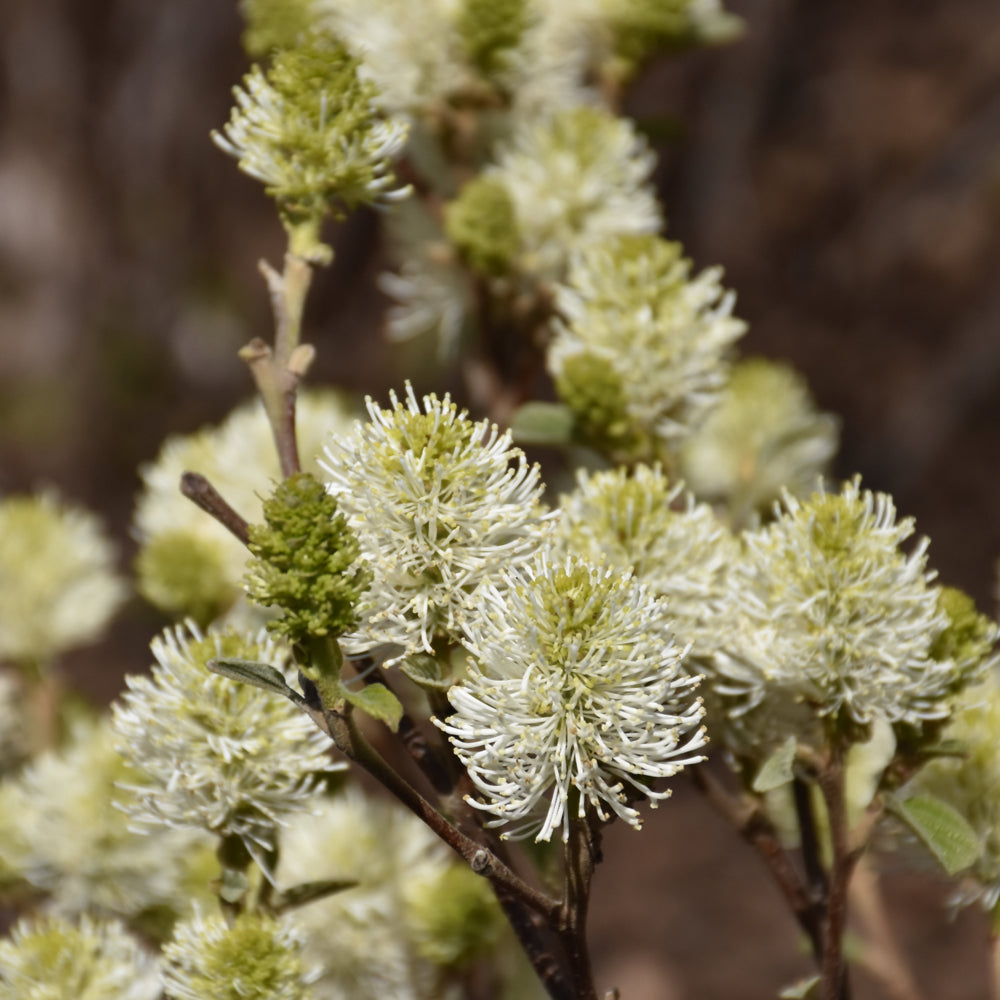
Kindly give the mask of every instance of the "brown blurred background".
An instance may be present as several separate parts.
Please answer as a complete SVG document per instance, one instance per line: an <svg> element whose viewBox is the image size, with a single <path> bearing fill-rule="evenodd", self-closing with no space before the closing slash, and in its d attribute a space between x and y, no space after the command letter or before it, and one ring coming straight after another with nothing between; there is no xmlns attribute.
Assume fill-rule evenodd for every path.
<svg viewBox="0 0 1000 1000"><path fill-rule="evenodd" d="M732 0L749 30L735 46L658 63L645 72L627 107L656 142L669 229L701 266L722 263L750 328L743 351L788 359L806 373L820 405L844 418L838 474L861 472L868 486L889 491L932 540L931 559L944 581L966 588L991 612L1000 535L1000 7L995 0L807 0ZM268 336L271 318L255 262L282 254L282 232L262 191L209 143L208 132L228 119L231 87L246 69L237 10L230 0L0 0L0 495L48 484L106 514L127 563L133 554L127 528L141 461L152 459L167 432L185 432L221 418L252 386L234 351L254 335ZM592 925L602 985L620 983L626 1000L665 998L765 998L809 967L779 900L753 856L683 785L639 838L626 828L608 835L608 864L599 872ZM385 260L372 217L358 216L340 229L336 267L318 277L309 306L306 337L320 348L316 378L381 395L408 373L377 331L381 302L373 283ZM928 999L985 997L985 924L972 912L946 926L935 880L889 872L888 890ZM162 622L136 599L119 621L108 645L72 657L72 681L102 700L114 696L124 671L144 668L148 638ZM858 997L879 997L878 987L860 977Z"/></svg>

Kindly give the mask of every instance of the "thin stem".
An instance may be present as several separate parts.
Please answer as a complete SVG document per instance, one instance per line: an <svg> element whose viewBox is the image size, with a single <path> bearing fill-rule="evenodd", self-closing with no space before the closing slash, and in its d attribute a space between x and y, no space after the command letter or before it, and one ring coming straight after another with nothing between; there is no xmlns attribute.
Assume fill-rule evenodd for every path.
<svg viewBox="0 0 1000 1000"><path fill-rule="evenodd" d="M817 777L827 808L833 858L830 872L826 919L823 938L820 992L821 1000L844 1000L847 994L847 971L843 953L843 939L846 922L848 889L851 875L860 853L851 849L847 823L845 788L845 749L842 741L835 737L832 742L829 760Z"/></svg>
<svg viewBox="0 0 1000 1000"><path fill-rule="evenodd" d="M821 860L819 840L817 836L816 819L812 798L812 790L810 784L802 779L796 777L792 783L793 799L799 828L801 849L812 913L811 921L818 929L822 924L828 895L828 879ZM811 936L815 960L820 964L822 957L822 944L819 934Z"/></svg>
<svg viewBox="0 0 1000 1000"><path fill-rule="evenodd" d="M570 963L576 995L581 1000L597 1000L586 936L586 921L588 913L592 878L599 853L597 837L587 820L576 816L570 826L570 834L565 853L565 891L562 908L561 935Z"/></svg>
<svg viewBox="0 0 1000 1000"><path fill-rule="evenodd" d="M257 337L240 350L240 356L248 364L262 399L271 427L283 475L287 478L301 470L295 428L296 396L299 383L313 360L314 352L310 346L300 343L302 315L312 275L312 268L306 259L289 251L284 257L284 269L280 274L264 261L260 266L270 293L275 320L275 340L273 348Z"/></svg>
<svg viewBox="0 0 1000 1000"><path fill-rule="evenodd" d="M706 797L730 822L743 839L752 846L764 862L802 930L809 938L815 955L822 955L822 923L804 882L781 843L772 822L755 803L738 798L727 791L705 767L693 768L691 774L695 785Z"/></svg>
<svg viewBox="0 0 1000 1000"><path fill-rule="evenodd" d="M351 707L348 703L341 709L323 704L319 710L312 709L308 712L334 742L338 749L371 775L468 862L474 872L501 884L524 903L554 923L560 914L560 904L527 884L490 850L456 828L388 765L370 745L353 721Z"/></svg>
<svg viewBox="0 0 1000 1000"><path fill-rule="evenodd" d="M191 472L184 472L180 482L180 491L200 508L213 517L245 545L249 545L249 526L247 521L234 510L203 475Z"/></svg>

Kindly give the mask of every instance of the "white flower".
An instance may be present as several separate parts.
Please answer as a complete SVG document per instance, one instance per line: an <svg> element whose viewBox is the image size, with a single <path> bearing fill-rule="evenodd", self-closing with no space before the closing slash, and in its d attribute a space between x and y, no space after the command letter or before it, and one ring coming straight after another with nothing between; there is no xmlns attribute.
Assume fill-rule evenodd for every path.
<svg viewBox="0 0 1000 1000"><path fill-rule="evenodd" d="M944 700L954 684L954 664L931 658L931 645L947 624L926 568L926 538L907 555L897 547L914 532L913 519L897 520L891 497L861 490L857 477L836 494L817 493L803 503L788 494L775 522L762 530L744 533L745 553L730 575L730 601L735 630L731 637L733 662L719 661L724 672L734 667L732 691L741 690L748 708L768 700L771 692L806 706L820 716L842 716L864 727L875 719L918 724L923 720L946 717L949 710Z"/></svg>
<svg viewBox="0 0 1000 1000"><path fill-rule="evenodd" d="M117 784L136 777L114 748L114 738L106 719L96 724L78 725L67 748L48 752L35 759L19 776L0 787L0 856L4 864L51 896L51 906L61 914L74 916L89 910L129 917L157 905L181 906L187 903L182 885L189 857L200 849L205 840L190 833L161 828L140 833L130 829L127 815L114 803L124 797Z"/></svg>
<svg viewBox="0 0 1000 1000"><path fill-rule="evenodd" d="M84 509L64 504L48 493L36 496L12 496L0 500L0 659L43 663L64 651L97 639L125 597L125 588L114 568L114 552L97 517Z"/></svg>
<svg viewBox="0 0 1000 1000"><path fill-rule="evenodd" d="M496 818L491 825L513 824L504 834L516 837L534 833L537 840L548 840L557 829L567 839L572 819L592 813L604 820L616 815L638 829L641 819L631 800L644 796L654 804L671 793L652 790L651 779L669 777L704 757L694 753L707 742L699 724L705 709L692 692L700 681L683 670L685 650L675 644L667 604L621 570L597 567L572 556L556 564L543 550L524 570L504 572L499 585L487 585L481 595L483 615L468 627L467 645L476 663L465 680L448 691L455 714L438 725L446 732L482 798L470 802Z"/></svg>
<svg viewBox="0 0 1000 1000"><path fill-rule="evenodd" d="M526 119L484 175L498 178L506 187L512 200L522 241L521 269L548 280L562 278L568 258L575 252L620 234L654 233L662 223L659 206L649 180L656 159L630 121L589 106L555 112L548 120Z"/></svg>
<svg viewBox="0 0 1000 1000"><path fill-rule="evenodd" d="M630 472L619 470L595 473L579 472L577 490L561 499L562 517L557 524L558 537L564 550L596 562L603 558L609 567L632 572L658 595L668 598L668 607L680 640L692 644L695 655L710 652L720 643L723 631L721 623L726 571L739 552L734 538L706 504L697 503L681 484L671 485L660 468L640 464Z"/></svg>
<svg viewBox="0 0 1000 1000"><path fill-rule="evenodd" d="M304 954L308 962L322 969L313 988L319 1000L420 1000L432 992L433 970L416 955L407 916L407 885L437 879L454 864L447 849L420 821L391 801L379 801L350 786L333 798L323 802L313 814L297 816L283 836L278 878L283 888L321 879L356 879L359 885L309 904L297 912L304 939Z"/></svg>
<svg viewBox="0 0 1000 1000"><path fill-rule="evenodd" d="M301 957L301 934L290 919L279 920L265 914L250 912L242 914L230 925L222 915L206 917L197 911L192 918L176 928L173 940L165 946L163 954L165 995L173 1000L312 1000L313 994L310 984L313 976Z"/></svg>
<svg viewBox="0 0 1000 1000"><path fill-rule="evenodd" d="M411 113L428 110L460 86L467 76L462 57L462 46L455 24L460 5L458 0L316 0L313 9L317 22L329 26L361 61L360 74L377 84L379 104L390 112Z"/></svg>
<svg viewBox="0 0 1000 1000"><path fill-rule="evenodd" d="M587 397L587 385L577 385L580 376L571 366L581 359L591 359L616 376L628 420L643 434L669 445L690 433L716 404L728 378L728 354L734 342L745 332L746 324L731 315L735 297L720 286L721 268L710 268L690 278L690 261L683 257L681 245L653 237L622 237L588 249L575 256L566 284L557 287L555 335L549 350L548 363L563 397L571 406L575 396Z"/></svg>
<svg viewBox="0 0 1000 1000"><path fill-rule="evenodd" d="M697 495L709 498L727 498L737 518L768 509L784 490L801 497L811 491L836 451L838 442L838 421L833 415L817 412L804 378L786 365L760 358L744 360L733 366L729 382L717 407L685 443L680 455L682 475Z"/></svg>
<svg viewBox="0 0 1000 1000"><path fill-rule="evenodd" d="M211 620L240 597L248 549L216 521L179 492L179 482L186 470L204 475L235 510L252 524L263 521L262 501L282 477L269 423L258 398L235 409L221 424L190 435L167 438L156 461L139 469L144 486L137 500L133 530L141 546L137 567L142 594L163 610L174 615L192 614L201 621ZM318 474L317 458L328 433L349 427L348 408L335 393L304 392L297 399L297 427L303 470Z"/></svg>
<svg viewBox="0 0 1000 1000"><path fill-rule="evenodd" d="M540 505L542 488L537 466L529 466L507 434L485 420L475 424L447 397L426 396L422 408L408 383L405 404L391 392L391 409L383 409L368 399L369 423L357 425L352 435L331 441L323 467L329 475L329 487L357 535L375 576L371 589L357 607L362 620L356 632L341 639L348 655L360 655L387 643L403 647L399 657L416 652L432 653L435 638L456 638L478 602L478 588L502 568L522 562L536 549L543 536L546 519Z"/></svg>
<svg viewBox="0 0 1000 1000"><path fill-rule="evenodd" d="M251 850L256 843L270 850L276 829L293 812L309 809L320 775L336 768L327 755L328 740L301 711L277 695L207 672L207 660L222 656L266 662L283 669L288 657L262 630L256 635L201 633L191 624L187 629L167 629L151 646L156 659L151 676L128 676L128 691L114 708L114 726L121 738L119 748L128 763L141 774L138 783L123 785L135 798L122 804L135 823L207 830L222 836L239 835Z"/></svg>
<svg viewBox="0 0 1000 1000"><path fill-rule="evenodd" d="M158 1000L162 988L156 959L145 953L119 922L99 922L83 917L77 927L57 918L47 918L34 922L24 919L15 926L9 939L0 940L0 1000Z"/></svg>

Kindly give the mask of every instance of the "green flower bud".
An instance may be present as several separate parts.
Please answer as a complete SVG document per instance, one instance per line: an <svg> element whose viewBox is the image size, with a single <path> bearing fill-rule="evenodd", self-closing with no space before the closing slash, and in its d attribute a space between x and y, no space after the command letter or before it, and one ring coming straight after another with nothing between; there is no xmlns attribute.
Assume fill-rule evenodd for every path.
<svg viewBox="0 0 1000 1000"><path fill-rule="evenodd" d="M153 604L177 618L189 616L202 625L210 623L231 605L238 595L228 570L227 552L213 540L181 528L167 531L152 538L139 552L135 565L140 593Z"/></svg>
<svg viewBox="0 0 1000 1000"><path fill-rule="evenodd" d="M254 58L265 58L276 50L291 48L307 34L313 22L313 0L241 0L240 9L247 25L242 37L243 46L247 53Z"/></svg>
<svg viewBox="0 0 1000 1000"><path fill-rule="evenodd" d="M603 358L585 351L567 358L555 381L558 395L572 410L576 419L577 433L581 441L602 454L620 460L642 456L649 448L649 439L630 417L624 387L617 373Z"/></svg>
<svg viewBox="0 0 1000 1000"><path fill-rule="evenodd" d="M938 608L947 616L947 624L931 644L930 655L935 661L951 661L955 669L956 689L980 680L988 668L1000 628L986 616L978 612L972 598L958 588L943 586L938 590Z"/></svg>
<svg viewBox="0 0 1000 1000"><path fill-rule="evenodd" d="M457 28L463 42L469 61L487 78L491 78L506 68L509 54L517 46L528 23L526 0L464 0L457 22Z"/></svg>
<svg viewBox="0 0 1000 1000"><path fill-rule="evenodd" d="M497 178L479 176L465 185L457 198L445 207L445 229L448 237L473 269L479 274L496 276L506 272L521 243L513 202L503 182Z"/></svg>
<svg viewBox="0 0 1000 1000"><path fill-rule="evenodd" d="M361 551L358 539L342 514L338 513L336 501L317 480L307 473L301 473L282 482L264 506L265 525L251 526L249 551L256 557L248 566L246 583L249 596L259 604L279 607L284 615L268 625L269 629L297 642L311 636L337 636L350 629L357 621L356 604L370 583L371 575L367 568L355 564Z"/></svg>

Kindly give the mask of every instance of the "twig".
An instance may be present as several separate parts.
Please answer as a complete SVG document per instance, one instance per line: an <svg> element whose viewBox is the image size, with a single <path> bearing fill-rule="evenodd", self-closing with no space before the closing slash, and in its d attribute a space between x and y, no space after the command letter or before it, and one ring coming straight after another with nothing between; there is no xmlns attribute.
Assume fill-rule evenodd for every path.
<svg viewBox="0 0 1000 1000"><path fill-rule="evenodd" d="M214 518L245 545L249 545L249 526L247 521L234 510L203 475L186 471L181 477L180 486L181 493Z"/></svg>

